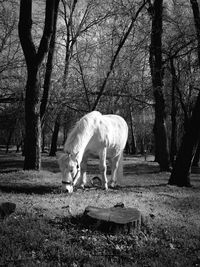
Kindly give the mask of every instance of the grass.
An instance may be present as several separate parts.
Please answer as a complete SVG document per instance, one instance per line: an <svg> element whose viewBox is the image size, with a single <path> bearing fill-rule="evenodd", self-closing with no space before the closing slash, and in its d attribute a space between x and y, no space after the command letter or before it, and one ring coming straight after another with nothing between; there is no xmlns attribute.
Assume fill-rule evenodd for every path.
<svg viewBox="0 0 200 267"><path fill-rule="evenodd" d="M60 186L60 176L56 159L43 156L43 167L42 172L22 171L23 160L19 154L9 154L6 156L1 154L0 193L0 202L7 201L16 203L17 207L15 212L0 222L0 266L113 266L200 266L200 214L199 210L200 196L200 178L198 173L191 175L192 188L180 188L173 186L168 186L169 173L159 173L157 163L137 157L133 158L125 158L124 165L124 179L120 181L120 186L115 190L106 191L99 189L89 188L84 191L79 189L71 195L61 193ZM128 234L108 234L95 230L93 226L86 223L81 216L87 205L102 207L111 207L119 202L123 202L126 207L134 207L139 209L143 216L140 232ZM96 163L92 160L89 164L89 178L99 174Z"/></svg>

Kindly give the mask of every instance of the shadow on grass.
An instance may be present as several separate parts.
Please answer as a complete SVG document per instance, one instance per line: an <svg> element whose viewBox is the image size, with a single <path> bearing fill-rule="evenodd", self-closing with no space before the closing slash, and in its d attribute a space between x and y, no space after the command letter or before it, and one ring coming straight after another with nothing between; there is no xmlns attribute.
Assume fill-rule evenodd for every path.
<svg viewBox="0 0 200 267"><path fill-rule="evenodd" d="M160 172L159 167L160 166L155 165L151 165L147 162L148 163L137 163L131 162L133 163L124 164L123 169L124 169L124 173L125 175L138 174L145 174L158 173ZM99 168L99 167L98 163L94 164L87 163L88 174L95 174L100 173ZM107 165L107 174L110 175L111 173L111 169L109 165Z"/></svg>
<svg viewBox="0 0 200 267"><path fill-rule="evenodd" d="M0 172L2 173L6 173L15 172L19 170L22 170L24 166L24 159L22 156L15 153L9 153L7 154L0 154L0 163L1 161L0 168ZM51 157L44 157L44 155L43 154L42 161L42 168L43 170L47 170L51 172L55 173L59 172L59 167L56 159Z"/></svg>
<svg viewBox="0 0 200 267"><path fill-rule="evenodd" d="M60 172L58 163L56 159L54 158L49 157L44 159L43 158L41 166L42 170L46 170L50 172L56 173Z"/></svg>
<svg viewBox="0 0 200 267"><path fill-rule="evenodd" d="M132 163L132 164L130 163L124 166L124 174L145 174L156 173L160 172L159 167L158 165L151 165L147 162L143 162L145 163Z"/></svg>
<svg viewBox="0 0 200 267"><path fill-rule="evenodd" d="M1 161L0 168L0 172L2 173L6 173L18 171L18 170L23 169L23 159L10 158L6 157L4 158L1 154L0 161Z"/></svg>
<svg viewBox="0 0 200 267"><path fill-rule="evenodd" d="M0 155L0 172L2 173L6 173L18 171L23 169L24 162L24 158L20 154L16 153L8 153L6 154L1 152ZM129 161L125 161L124 168L124 173L127 174L142 174L155 173L159 172L159 168L158 164L152 164L148 161L140 162ZM42 169L45 170L55 173L59 172L59 168L57 160L55 157L49 157L45 154L42 154ZM88 162L88 173L90 174L94 174L99 173L99 164L98 159L94 161ZM110 174L110 166L108 166L108 174Z"/></svg>
<svg viewBox="0 0 200 267"><path fill-rule="evenodd" d="M29 194L27 195L36 194L40 195L51 194L58 194L62 193L61 187L59 186L45 185L22 184L11 184L7 185L3 184L0 184L0 191L5 193L24 194ZM166 183L162 183L160 184L139 185L128 185L124 186L118 185L114 188L109 188L108 194L109 193L117 193L120 191L126 192L136 190L137 190L142 188L147 189L163 187L168 185ZM96 188L89 186L88 186L84 189L87 191L91 189L92 190L96 190L104 192L105 190L102 188ZM83 192L85 191L81 188L77 188L74 192Z"/></svg>
<svg viewBox="0 0 200 267"><path fill-rule="evenodd" d="M118 185L114 188L112 188L110 192L117 193L120 191L123 192L132 192L144 189L153 189L151 190L162 187L167 187L167 183L158 183L160 184L156 184L140 185Z"/></svg>
<svg viewBox="0 0 200 267"><path fill-rule="evenodd" d="M56 226L62 230L67 230L71 232L72 229L78 231L82 236L84 232L88 236L95 234L93 235L104 234L129 234L130 230L134 230L136 234L136 230L141 226L133 226L133 224L131 224L131 228L129 230L130 223L118 224L117 222L113 222L108 220L105 220L103 216L101 219L101 216L97 219L91 217L84 213L74 216L70 215L65 217L58 217L55 219L49 219L48 221L52 226Z"/></svg>
<svg viewBox="0 0 200 267"><path fill-rule="evenodd" d="M8 185L0 185L0 191L7 193L11 193L20 194L24 193L25 194L38 194L40 195L54 193L54 194L61 193L61 190L59 186L35 185L17 184L19 185L14 184L10 184Z"/></svg>

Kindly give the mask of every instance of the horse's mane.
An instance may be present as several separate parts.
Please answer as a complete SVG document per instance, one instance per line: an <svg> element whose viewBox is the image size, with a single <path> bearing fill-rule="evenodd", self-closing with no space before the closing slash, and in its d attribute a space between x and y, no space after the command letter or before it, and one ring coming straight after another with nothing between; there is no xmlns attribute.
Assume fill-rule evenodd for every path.
<svg viewBox="0 0 200 267"><path fill-rule="evenodd" d="M92 133L92 128L93 120L89 120L91 119L86 115L78 121L76 123L74 126L69 132L67 139L64 146L64 151L66 152L73 153L77 153L85 142L87 142L88 137L90 137ZM95 110L94 114L96 119L96 115L100 115L102 114L96 111Z"/></svg>

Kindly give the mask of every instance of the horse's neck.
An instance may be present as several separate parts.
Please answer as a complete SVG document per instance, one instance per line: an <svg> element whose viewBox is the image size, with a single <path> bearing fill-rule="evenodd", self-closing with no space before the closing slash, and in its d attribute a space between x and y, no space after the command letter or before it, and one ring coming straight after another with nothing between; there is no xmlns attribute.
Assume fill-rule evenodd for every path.
<svg viewBox="0 0 200 267"><path fill-rule="evenodd" d="M79 164L82 160L85 149L91 138L93 134L93 133L92 129L89 129L89 131L85 129L84 130L77 134L72 143L70 143L71 148L69 152L75 154ZM67 148L66 149L67 151Z"/></svg>

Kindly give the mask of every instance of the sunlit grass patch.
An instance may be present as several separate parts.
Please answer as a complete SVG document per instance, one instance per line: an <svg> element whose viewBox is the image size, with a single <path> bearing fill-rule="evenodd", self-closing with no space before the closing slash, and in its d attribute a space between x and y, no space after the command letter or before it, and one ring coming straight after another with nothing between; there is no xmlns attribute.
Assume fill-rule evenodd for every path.
<svg viewBox="0 0 200 267"><path fill-rule="evenodd" d="M125 176L116 189L110 189L106 192L99 188L76 189L73 194L61 193L61 178L57 164L56 159L46 157L43 161L43 169L39 172L18 170L13 172L13 167L9 170L0 174L0 202L10 201L16 204L16 212L0 222L0 266L113 266L196 266L200 265L200 215L199 211L200 193L200 179L196 173L191 176L194 188L181 188L167 185L169 173L158 173L155 162L146 162L142 159L137 158L137 162L132 158L125 159ZM127 234L106 234L84 223L81 219L81 215L87 206L93 206L109 208L122 201L125 206L139 209L143 217L141 230L137 233ZM97 162L89 162L89 178L99 174Z"/></svg>

